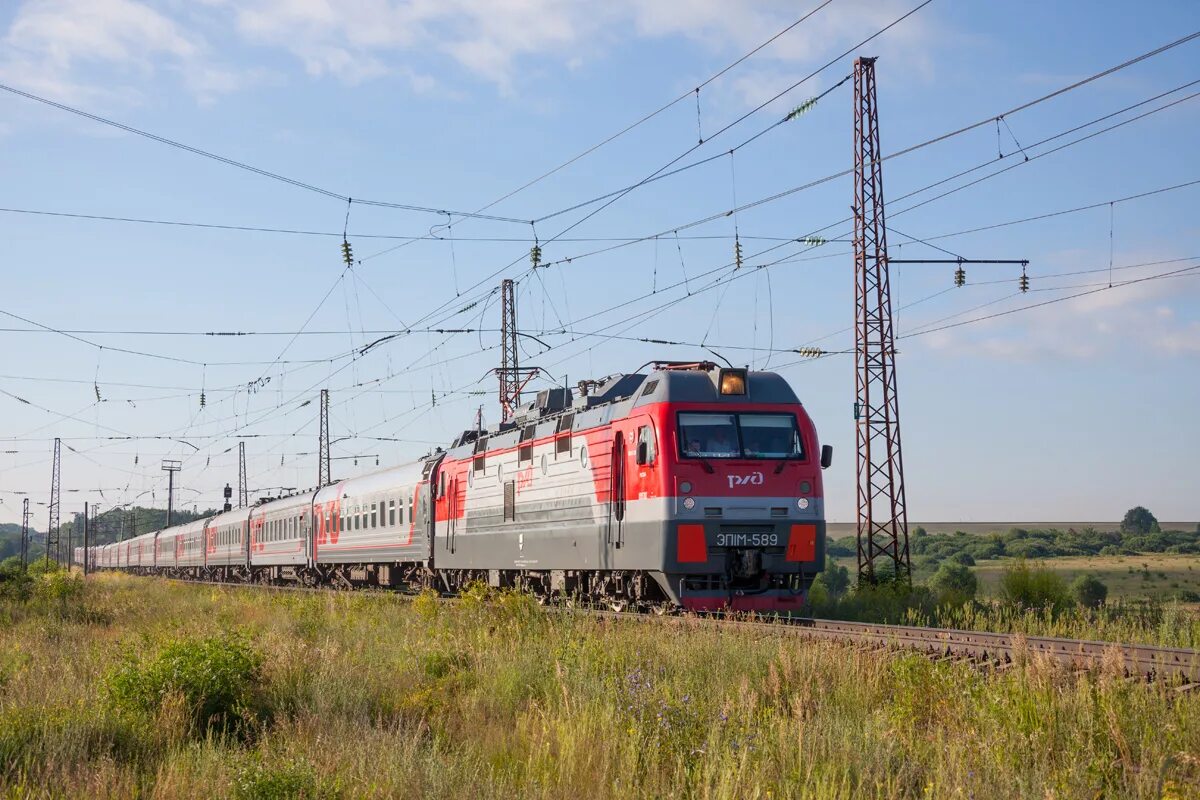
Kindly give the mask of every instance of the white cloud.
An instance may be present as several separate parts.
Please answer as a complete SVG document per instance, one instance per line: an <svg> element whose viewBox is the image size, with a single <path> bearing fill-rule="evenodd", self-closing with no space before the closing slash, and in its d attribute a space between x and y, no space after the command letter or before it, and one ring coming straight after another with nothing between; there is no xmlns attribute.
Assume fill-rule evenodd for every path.
<svg viewBox="0 0 1200 800"><path fill-rule="evenodd" d="M168 16L137 0L28 0L19 9L3 39L3 54L0 58L0 77L31 91L71 103L97 98L130 100L129 89L117 87L105 70L111 70L140 82L162 71L177 71L183 75L184 83L202 99L241 88L246 84L247 75L215 65L205 41Z"/></svg>
<svg viewBox="0 0 1200 800"><path fill-rule="evenodd" d="M331 78L353 84L388 76L406 81L414 91L427 92L437 87L429 60L447 59L506 93L516 91L524 60L577 69L628 38L685 38L713 51L715 63L756 46L805 11L789 0L615 0L603 4L570 0L190 0L24 0L3 40L7 54L0 57L0 74L33 91L72 101L112 83L96 75L97 66L118 70L133 84L168 68L178 71L188 89L205 99L263 81L262 73L221 64L211 40L227 46L241 41L290 53L310 76ZM911 7L907 0L834 2L757 54L752 70L741 70L719 91L743 104L759 102L801 77L823 60L887 24ZM870 45L873 53L895 53L919 72L928 66L923 55L938 34L928 12L919 12Z"/></svg>

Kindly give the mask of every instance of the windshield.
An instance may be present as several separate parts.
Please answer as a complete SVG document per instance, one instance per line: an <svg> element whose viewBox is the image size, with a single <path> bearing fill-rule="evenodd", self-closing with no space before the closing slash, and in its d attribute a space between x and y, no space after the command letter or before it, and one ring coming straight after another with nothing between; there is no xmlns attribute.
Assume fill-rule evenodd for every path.
<svg viewBox="0 0 1200 800"><path fill-rule="evenodd" d="M686 413L679 413L679 431L682 454L686 457L707 458L751 458L772 459L804 457L802 443L797 430L794 416L789 414L745 413Z"/></svg>

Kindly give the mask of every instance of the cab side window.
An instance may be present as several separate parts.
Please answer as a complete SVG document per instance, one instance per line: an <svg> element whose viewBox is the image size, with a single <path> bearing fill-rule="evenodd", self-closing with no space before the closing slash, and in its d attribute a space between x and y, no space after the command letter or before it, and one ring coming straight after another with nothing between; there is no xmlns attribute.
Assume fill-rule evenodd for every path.
<svg viewBox="0 0 1200 800"><path fill-rule="evenodd" d="M652 465L656 459L656 450L652 428L647 425L638 427L637 451L636 456L637 463L641 465Z"/></svg>

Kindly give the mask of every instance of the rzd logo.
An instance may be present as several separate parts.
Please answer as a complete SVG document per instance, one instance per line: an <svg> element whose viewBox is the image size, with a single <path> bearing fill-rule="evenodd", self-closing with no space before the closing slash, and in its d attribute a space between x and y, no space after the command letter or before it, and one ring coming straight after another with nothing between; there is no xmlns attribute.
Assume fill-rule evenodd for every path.
<svg viewBox="0 0 1200 800"><path fill-rule="evenodd" d="M757 471L744 475L728 475L729 487L731 489L738 486L755 485L763 485L765 481L764 473Z"/></svg>

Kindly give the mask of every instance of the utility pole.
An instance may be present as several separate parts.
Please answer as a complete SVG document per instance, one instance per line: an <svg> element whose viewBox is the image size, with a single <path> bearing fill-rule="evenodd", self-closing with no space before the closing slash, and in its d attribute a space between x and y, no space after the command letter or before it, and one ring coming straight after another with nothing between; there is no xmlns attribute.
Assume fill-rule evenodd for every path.
<svg viewBox="0 0 1200 800"><path fill-rule="evenodd" d="M239 441L239 509L248 506L248 496L246 466L245 445L245 441Z"/></svg>
<svg viewBox="0 0 1200 800"><path fill-rule="evenodd" d="M84 518L83 543L83 561L82 566L84 576L88 575L89 571L89 555L90 533L88 505L85 501Z"/></svg>
<svg viewBox="0 0 1200 800"><path fill-rule="evenodd" d="M855 409L857 457L857 531L859 583L876 583L890 572L897 581L911 582L911 573L898 404L892 311L888 263L874 59L859 57L854 64L855 179L854 232L856 320L856 396Z"/></svg>
<svg viewBox="0 0 1200 800"><path fill-rule="evenodd" d="M68 529L66 555L66 559L68 570L74 565L73 543L75 530L79 523L78 516L76 516ZM87 506L85 502L85 518L86 520Z"/></svg>
<svg viewBox="0 0 1200 800"><path fill-rule="evenodd" d="M30 518L31 514L29 506L29 497L23 498L21 539L20 546L20 554L23 566L27 568L29 560Z"/></svg>
<svg viewBox="0 0 1200 800"><path fill-rule="evenodd" d="M322 488L332 483L331 477L329 423L328 417L329 411L329 389L322 389L320 393L319 442L318 488Z"/></svg>
<svg viewBox="0 0 1200 800"><path fill-rule="evenodd" d="M46 535L46 558L54 558L56 563L60 563L59 554L60 499L61 495L61 438L55 438L53 448L53 458L48 520L48 527Z"/></svg>
<svg viewBox="0 0 1200 800"><path fill-rule="evenodd" d="M177 460L169 460L163 459L161 469L168 472L169 476L168 505L166 527L171 528L173 512L173 491L174 477L175 473L181 470L181 461Z"/></svg>

